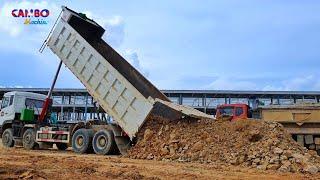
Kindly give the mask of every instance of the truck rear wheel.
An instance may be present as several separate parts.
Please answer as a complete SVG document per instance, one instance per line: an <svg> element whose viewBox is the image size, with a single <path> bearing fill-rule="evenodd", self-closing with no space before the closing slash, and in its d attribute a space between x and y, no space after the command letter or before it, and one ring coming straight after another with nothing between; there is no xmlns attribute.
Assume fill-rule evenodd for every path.
<svg viewBox="0 0 320 180"><path fill-rule="evenodd" d="M92 152L92 144L93 130L84 129L82 128L83 129L78 129L74 134L72 138L72 147L74 152L84 154L82 153L87 153Z"/></svg>
<svg viewBox="0 0 320 180"><path fill-rule="evenodd" d="M64 143L56 143L56 145L59 151L60 150L66 150L68 148L68 144Z"/></svg>
<svg viewBox="0 0 320 180"><path fill-rule="evenodd" d="M22 142L23 140L22 144L23 142L23 147L28 150L34 149L35 148L37 144L35 140L35 133L33 129L28 129L24 132Z"/></svg>
<svg viewBox="0 0 320 180"><path fill-rule="evenodd" d="M2 143L4 147L13 147L14 145L13 134L13 130L12 128L8 128L3 132L2 139Z"/></svg>
<svg viewBox="0 0 320 180"><path fill-rule="evenodd" d="M114 135L112 131L108 130L101 130L97 132L96 132L93 138L93 143L92 143L94 151L97 154L104 155L112 153L114 150L116 145L114 139Z"/></svg>

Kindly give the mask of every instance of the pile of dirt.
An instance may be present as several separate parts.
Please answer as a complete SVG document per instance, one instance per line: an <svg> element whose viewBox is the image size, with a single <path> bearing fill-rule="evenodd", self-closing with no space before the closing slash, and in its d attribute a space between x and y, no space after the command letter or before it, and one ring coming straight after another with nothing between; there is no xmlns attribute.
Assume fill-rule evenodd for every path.
<svg viewBox="0 0 320 180"><path fill-rule="evenodd" d="M222 165L230 165L255 168L263 170L276 170L282 172L307 172L313 174L317 173L320 169L320 157L314 152L309 151L295 142L279 123L254 120L240 120L235 122L221 121L186 119L172 121L158 117L150 117L138 134L137 144L129 151L128 156L129 158L171 161L208 163Z"/></svg>

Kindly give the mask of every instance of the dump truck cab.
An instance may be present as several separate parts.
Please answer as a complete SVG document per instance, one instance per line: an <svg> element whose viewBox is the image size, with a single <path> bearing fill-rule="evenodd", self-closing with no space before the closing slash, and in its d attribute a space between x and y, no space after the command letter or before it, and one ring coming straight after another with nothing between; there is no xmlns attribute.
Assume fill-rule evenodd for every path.
<svg viewBox="0 0 320 180"><path fill-rule="evenodd" d="M34 93L28 92L24 92L12 91L14 92L9 92L5 93L2 100L1 101L0 120L1 134L6 128L6 126L10 126L13 120L17 120L20 119L21 114L24 109L30 109L34 111L34 116L37 117L40 113L42 109L43 103L46 97L45 95Z"/></svg>
<svg viewBox="0 0 320 180"><path fill-rule="evenodd" d="M223 116L229 116L231 117L231 121L234 121L240 119L246 119L250 117L251 117L250 107L246 104L225 104L217 106L216 117L216 118L220 118Z"/></svg>

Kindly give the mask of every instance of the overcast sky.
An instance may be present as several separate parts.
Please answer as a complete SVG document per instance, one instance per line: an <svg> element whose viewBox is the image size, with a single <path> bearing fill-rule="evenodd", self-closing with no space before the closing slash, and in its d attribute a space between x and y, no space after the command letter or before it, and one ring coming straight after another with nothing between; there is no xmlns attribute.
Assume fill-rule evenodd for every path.
<svg viewBox="0 0 320 180"><path fill-rule="evenodd" d="M141 1L70 0L24 1L5 0L0 2L0 87L49 87L59 60L48 48L41 55L38 50L49 32L63 4L79 12L83 12L106 28L106 33L103 38L160 89L186 89L247 90L320 90L320 50L320 1L269 0L261 1L223 1L171 0L153 1L149 0ZM49 9L51 14L47 19L49 25L23 25L24 18L14 18L11 14L12 9ZM76 88L83 87L65 66L57 82L57 87L70 88Z"/></svg>

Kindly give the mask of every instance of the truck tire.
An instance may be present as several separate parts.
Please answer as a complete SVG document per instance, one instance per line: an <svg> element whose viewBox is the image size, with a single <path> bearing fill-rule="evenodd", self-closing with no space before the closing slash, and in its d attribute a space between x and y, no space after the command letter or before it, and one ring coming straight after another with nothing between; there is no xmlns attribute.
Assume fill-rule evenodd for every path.
<svg viewBox="0 0 320 180"><path fill-rule="evenodd" d="M56 143L56 145L58 149L59 150L63 150L63 151L67 149L68 148L68 144L64 143Z"/></svg>
<svg viewBox="0 0 320 180"><path fill-rule="evenodd" d="M28 129L24 132L22 140L23 146L25 149L29 150L34 149L37 145L36 141L35 140L35 131L32 129Z"/></svg>
<svg viewBox="0 0 320 180"><path fill-rule="evenodd" d="M114 136L113 132L110 130L101 130L97 132L96 132L93 138L93 144L92 142L94 152L97 154L104 155L108 154L113 153L116 145L115 143Z"/></svg>
<svg viewBox="0 0 320 180"><path fill-rule="evenodd" d="M72 138L72 147L74 152L82 154L84 153L88 153L92 152L92 144L93 130L84 129L82 128L83 129L78 129L74 134Z"/></svg>
<svg viewBox="0 0 320 180"><path fill-rule="evenodd" d="M13 147L14 145L13 134L13 130L12 128L8 128L3 132L2 137L2 142L3 146L9 148L9 147Z"/></svg>

